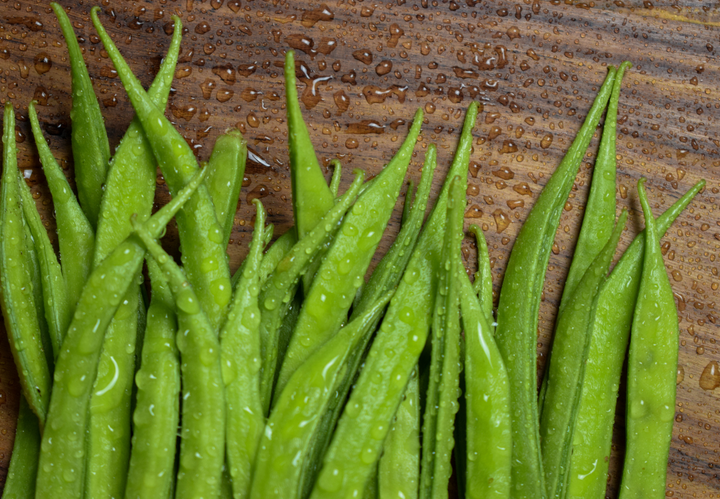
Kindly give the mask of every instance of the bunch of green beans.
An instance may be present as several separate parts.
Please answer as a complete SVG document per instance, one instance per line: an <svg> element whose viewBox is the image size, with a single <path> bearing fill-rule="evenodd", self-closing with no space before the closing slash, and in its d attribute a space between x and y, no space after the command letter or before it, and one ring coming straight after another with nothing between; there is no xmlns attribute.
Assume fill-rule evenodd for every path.
<svg viewBox="0 0 720 499"><path fill-rule="evenodd" d="M409 180L399 234L366 283L365 276L392 215L422 132L423 112L418 110L401 147L371 182L357 169L348 190L339 194L342 170L337 160L328 185L298 103L294 52L285 53L288 139L295 226L272 242L275 231L260 200L254 200L256 215L247 257L232 277L226 254L245 169L248 145L235 128L220 136L204 169L164 113L182 40L182 24L176 16L167 55L150 89L144 90L101 24L98 6L91 10L92 21L137 114L112 157L97 100L69 18L61 6L51 4L68 45L72 79L72 139L77 197L46 143L34 101L28 104L29 120L56 210L59 259L29 190L18 171L13 104L5 104L3 123L3 169L0 184L0 305L22 388L15 443L3 498L345 499L446 499L453 488L461 498L604 498L616 398L627 347L627 445L620 498L662 498L674 414L678 319L658 240L704 186L700 181L655 221L642 178L637 187L646 226L609 273L629 213L623 209L616 222L616 123L626 61L609 72L572 145L539 196L513 247L495 312L490 252L481 228L469 226L478 248L478 268L471 283L462 258L468 165L473 152L473 129L481 107L473 102L467 110L455 155L435 204L424 223L437 161L437 147L427 144L419 185ZM607 110L585 215L560 305L551 352L539 394L535 370L538 311L549 254L565 201L596 128ZM173 217L178 221L182 264L167 254L158 240ZM174 198L151 216L158 164Z"/></svg>

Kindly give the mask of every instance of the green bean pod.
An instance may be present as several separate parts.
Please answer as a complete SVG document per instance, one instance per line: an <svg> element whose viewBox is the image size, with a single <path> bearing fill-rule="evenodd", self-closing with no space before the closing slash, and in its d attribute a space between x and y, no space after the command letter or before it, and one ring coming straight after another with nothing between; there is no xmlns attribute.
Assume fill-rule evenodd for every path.
<svg viewBox="0 0 720 499"><path fill-rule="evenodd" d="M295 329L292 334L279 374L276 390L279 395L294 371L308 359L310 355L333 336L347 319L348 313L369 266L395 206L423 121L423 113L418 109L408 136L393 158L377 177L373 184L360 195L350 211L346 214L338 231L317 270L317 275L305 296Z"/></svg>
<svg viewBox="0 0 720 499"><path fill-rule="evenodd" d="M675 411L679 332L677 311L672 290L663 259L656 226L645 190L645 177L638 180L638 190L646 226L642 274L633 319L628 360L628 378L626 427L627 445L619 497L623 499L639 498L648 499L665 498L667 465Z"/></svg>
<svg viewBox="0 0 720 499"><path fill-rule="evenodd" d="M268 413L275 380L278 361L287 344L288 339L280 336L280 326L294 295L299 278L303 275L326 241L334 231L342 218L355 200L364 180L364 172L355 170L356 177L349 189L313 229L300 239L279 263L274 274L269 277L260 295L261 323L260 328L261 334L262 364L260 389L263 403L264 413Z"/></svg>
<svg viewBox="0 0 720 499"><path fill-rule="evenodd" d="M466 429L465 489L467 499L504 498L510 497L512 438L510 418L511 403L507 372L494 340L491 327L480 302L476 296L458 255L455 262L461 282L460 299L463 325L465 333L465 365Z"/></svg>
<svg viewBox="0 0 720 499"><path fill-rule="evenodd" d="M342 174L342 166L339 160L335 159L330 162L333 167L333 171L329 188L332 195L336 200L339 196L339 190Z"/></svg>
<svg viewBox="0 0 720 499"><path fill-rule="evenodd" d="M581 161L609 98L613 86L615 71L612 66L581 128L561 163L546 184L522 227L511 252L501 290L497 315L496 341L508 372L511 387L513 442L512 498L542 498L545 494L545 488L540 451L536 380L536 335L540 298L550 253L562 210L573 183Z"/></svg>
<svg viewBox="0 0 720 499"><path fill-rule="evenodd" d="M136 236L132 234L94 269L84 289L63 343L55 369L54 382L47 422L43 435L37 485L37 497L82 497L85 485L86 445L85 435L89 422L90 397L96 376L97 367L107 327L120 306L128 287L134 283L136 274L142 265L145 252L143 246ZM204 171L200 171L184 189L144 224L153 236L158 236L173 217L203 183Z"/></svg>
<svg viewBox="0 0 720 499"><path fill-rule="evenodd" d="M36 207L35 202L29 188L18 172L21 198L24 217L30 230L39 262L41 272L44 313L52 346L54 359L59 353L63 338L71 319L71 313L66 283L59 263L53 247Z"/></svg>
<svg viewBox="0 0 720 499"><path fill-rule="evenodd" d="M450 180L446 180L433 210L413 251L403 276L370 349L367 359L343 412L323 460L322 468L311 495L312 499L328 499L362 493L369 478L376 469L383 443L406 388L410 376L424 347L429 328L437 285L437 276L442 260L442 246L440 234L444 234L447 203ZM466 177L472 146L472 132L478 113L477 103L472 103L468 108L457 151L447 178Z"/></svg>
<svg viewBox="0 0 720 499"><path fill-rule="evenodd" d="M226 459L232 481L234 499L249 498L254 463L259 441L265 426L265 421L260 391L261 348L260 343L260 312L258 297L261 284L260 270L265 244L265 229L266 213L260 201L255 198L254 202L257 212L253 237L241 276L236 286L227 321L220 334L221 362L225 389L226 431Z"/></svg>
<svg viewBox="0 0 720 499"><path fill-rule="evenodd" d="M152 285L152 299L147 313L148 317L142 350L142 364L136 375L137 395L133 418L132 448L124 497L128 499L146 499L171 497L175 479L175 455L179 417L180 383L180 366L175 339L178 327L172 296L164 280L162 272L154 260L148 258L147 262Z"/></svg>
<svg viewBox="0 0 720 499"><path fill-rule="evenodd" d="M407 190L405 196L403 207L403 211L401 221L402 224L405 224L410 215L412 209L415 192L415 184L413 179L411 177L408 182Z"/></svg>
<svg viewBox="0 0 720 499"><path fill-rule="evenodd" d="M323 429L323 420L330 411L330 405L336 401L335 395L337 388L348 374L347 360L363 338L372 334L372 326L381 314L392 295L390 291L363 314L343 328L317 350L293 373L284 390L279 396L268 420L257 457L251 498L256 499L276 498L281 499L303 499L313 486L308 476L313 474L313 454L318 444L317 432Z"/></svg>
<svg viewBox="0 0 720 499"><path fill-rule="evenodd" d="M460 327L458 278L455 263L455 253L460 254L463 234L463 223L467 182L465 177L456 176L451 182L447 210L442 257L446 260L441 266L439 280L435 298L432 322L430 377L426 398L422 429L423 439L419 498L448 498L448 485L452 471L451 458L454 445L454 422L458 407L460 367Z"/></svg>
<svg viewBox="0 0 720 499"><path fill-rule="evenodd" d="M72 107L71 111L72 129L72 149L79 200L87 219L93 228L97 226L98 214L110 157L110 149L102 115L83 56L71 23L63 8L55 2L50 4L56 16L67 45L69 56L72 79Z"/></svg>
<svg viewBox="0 0 720 499"><path fill-rule="evenodd" d="M223 239L223 247L227 246L232 230L245 170L247 155L247 143L238 129L229 129L216 140L207 166L210 170L206 182L210 197L213 203L217 220L222 229Z"/></svg>
<svg viewBox="0 0 720 499"><path fill-rule="evenodd" d="M149 253L161 268L172 292L175 303L179 329L177 336L177 345L181 355L182 393L182 415L181 442L175 499L187 499L215 498L220 496L223 466L225 455L225 403L218 337L207 316L201 307L197 296L182 270L162 248L148 231L140 225L136 225L136 233Z"/></svg>
<svg viewBox="0 0 720 499"><path fill-rule="evenodd" d="M493 301L493 285L488 246L481 228L474 224L469 228L475 237L477 246L478 270L474 276L473 289L478 297L479 301L492 332L494 332Z"/></svg>
<svg viewBox="0 0 720 499"><path fill-rule="evenodd" d="M644 232L635 238L598 292L590 324L591 336L582 387L582 393L575 426L571 464L568 480L567 497L581 499L604 499L606 493L608 469L612 440L612 432L621 373L624 361L641 278L645 241ZM661 215L656 223L658 238L663 236L673 222L705 185L705 180L699 182Z"/></svg>
<svg viewBox="0 0 720 499"><path fill-rule="evenodd" d="M6 499L27 499L35 497L35 485L37 475L41 436L37 417L32 411L23 394L20 395L20 404L12 452L6 479L4 485L2 497Z"/></svg>
<svg viewBox="0 0 720 499"><path fill-rule="evenodd" d="M95 247L95 237L93 228L81 208L62 170L56 161L42 133L35 107L35 100L29 104L28 112L35 142L52 197L55 211L62 270L67 287L70 315L74 312L81 293L92 268L92 260L86 255L92 255Z"/></svg>
<svg viewBox="0 0 720 499"><path fill-rule="evenodd" d="M0 226L0 304L11 349L18 371L22 390L31 408L38 418L42 428L46 417L52 384L52 376L47 353L44 349L43 336L47 334L43 315L37 313L35 291L29 260L30 256L26 250L27 240L25 221L23 217L19 173L17 167L17 150L15 140L15 117L12 105L8 102L4 106L3 135L3 160L2 183L0 190L0 208L2 212Z"/></svg>
<svg viewBox="0 0 720 499"><path fill-rule="evenodd" d="M564 498L571 456L575 417L578 409L585 362L590 341L589 326L593 305L599 288L605 279L627 219L627 210L623 211L610 238L588 268L576 287L565 308L560 310L555 331L549 363L544 403L540 415L540 428L541 448L548 498Z"/></svg>
<svg viewBox="0 0 720 499"><path fill-rule="evenodd" d="M188 277L212 326L217 330L223 321L232 290L223 237L222 229L217 220L207 187L202 185L177 217L183 264ZM99 7L94 7L91 11L92 20L109 56L116 68L160 166L171 193L176 194L198 170L198 164L192 151L186 142L158 108L154 105L102 26L98 18ZM179 18L173 17L175 29L181 30L182 26Z"/></svg>
<svg viewBox="0 0 720 499"><path fill-rule="evenodd" d="M417 370L411 376L403 400L398 409L386 440L383 446L383 453L378 465L378 499L417 499L420 470L420 443L419 436L420 428L419 383Z"/></svg>

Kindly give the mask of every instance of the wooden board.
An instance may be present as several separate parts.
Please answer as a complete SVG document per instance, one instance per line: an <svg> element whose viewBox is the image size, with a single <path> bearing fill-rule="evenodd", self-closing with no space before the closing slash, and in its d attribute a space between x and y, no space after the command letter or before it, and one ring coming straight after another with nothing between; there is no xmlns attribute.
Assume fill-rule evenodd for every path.
<svg viewBox="0 0 720 499"><path fill-rule="evenodd" d="M302 81L304 113L322 163L339 157L346 171L342 186L347 187L353 167L377 173L397 149L417 106L426 110L426 124L409 173L416 181L427 144L439 145L436 193L453 154L466 106L474 99L485 106L476 125L466 223L480 223L489 242L496 294L513 241L532 204L577 131L609 66L629 58L636 66L627 73L620 102L618 146L618 206L631 209L631 220L621 242L623 249L643 225L635 188L639 176L647 176L652 209L658 214L701 178L709 184L663 238L666 263L679 307L681 338L676 417L667 484L667 497L719 497L720 377L717 328L720 166L718 59L720 12L696 0L662 5L634 0L607 2L539 1L413 0L304 2L296 0L170 0L127 2L104 0L102 19L141 81L148 86L168 46L171 14L182 16L186 33L168 113L202 160L208 159L215 137L227 127L238 126L249 140L251 153L229 252L234 270L246 252L252 224L251 199L261 196L279 235L292 223L282 72L283 53L294 46L308 76ZM65 45L53 14L43 1L0 0L0 102L12 101L18 113L19 163L30 182L50 232L54 230L51 201L42 176L26 116L28 101L34 97L42 104L37 108L54 152L72 177L70 145L70 80ZM556 309L587 195L598 138L596 133L567 204L550 261L541 310L538 344L540 369L549 346ZM78 32L114 148L132 117L132 109L88 18L93 2L62 0ZM0 477L6 473L13 437L19 389L4 334L0 344ZM608 496L615 497L621 465L623 418L618 417ZM383 254L398 229L399 213L397 209L378 254ZM464 246L469 268L474 266L474 244L469 239ZM167 189L159 176L157 202L167 201Z"/></svg>

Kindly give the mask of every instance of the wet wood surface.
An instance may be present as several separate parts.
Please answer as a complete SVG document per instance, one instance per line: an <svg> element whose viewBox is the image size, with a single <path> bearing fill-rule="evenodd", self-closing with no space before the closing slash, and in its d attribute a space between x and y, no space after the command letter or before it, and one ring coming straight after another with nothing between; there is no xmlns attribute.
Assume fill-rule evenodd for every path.
<svg viewBox="0 0 720 499"><path fill-rule="evenodd" d="M233 270L246 253L253 222L252 198L262 198L279 235L292 224L282 68L285 50L297 49L303 108L318 155L325 164L337 157L345 169L343 188L349 184L353 167L377 174L401 143L416 108L423 107L427 119L408 175L417 180L427 144L438 144L437 193L455 148L465 109L473 99L482 103L470 170L466 224L481 224L490 247L495 289L498 293L508 255L523 220L580 126L608 67L629 59L635 66L625 76L620 104L618 132L618 211L627 206L632 214L620 246L624 249L643 225L635 185L645 175L652 207L657 215L702 177L708 185L663 237L663 250L680 315L680 362L676 416L667 482L667 497L720 497L718 475L720 440L720 374L717 325L720 174L720 92L716 84L720 76L716 48L720 48L719 8L694 0L679 4L632 0L609 2L432 0L339 1L188 0L132 1L104 0L101 18L142 83L149 85L168 46L174 13L183 19L185 36L167 113L203 161L208 159L215 137L229 127L239 127L250 143L250 156L229 251ZM73 166L70 144L70 76L65 44L51 9L37 0L0 0L0 102L12 101L18 115L19 164L30 184L54 240L53 208L27 122L27 105L33 97L52 149L71 179ZM550 261L541 308L538 343L540 370L550 343L556 309L582 217L599 136L598 132L588 151L562 217ZM132 117L132 108L88 18L93 2L62 0L77 31L114 148ZM0 340L0 480L4 479L12 446L19 388L5 335ZM621 466L624 402L620 398L608 496L615 497ZM376 258L383 254L398 231L401 198ZM468 267L475 269L474 244L469 238L463 246ZM157 202L167 202L167 189L159 175ZM177 247L171 230L165 244Z"/></svg>

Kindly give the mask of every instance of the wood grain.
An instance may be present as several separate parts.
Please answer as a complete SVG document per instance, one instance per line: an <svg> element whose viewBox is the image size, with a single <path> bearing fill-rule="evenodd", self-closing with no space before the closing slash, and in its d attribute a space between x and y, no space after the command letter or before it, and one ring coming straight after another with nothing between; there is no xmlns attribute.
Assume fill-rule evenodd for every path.
<svg viewBox="0 0 720 499"><path fill-rule="evenodd" d="M636 65L627 73L620 102L618 136L618 209L629 207L632 218L620 244L624 249L643 225L635 188L638 177L647 175L650 200L657 216L701 177L709 184L663 238L665 258L680 312L681 346L676 417L667 483L667 497L720 497L718 474L720 442L720 375L717 326L720 168L720 96L717 52L720 12L697 0L663 4L635 0L622 2L427 0L301 2L297 0L185 0L135 1L103 0L103 21L143 84L149 84L169 43L170 14L182 16L186 33L168 113L202 161L207 159L216 136L228 127L238 126L249 140L251 155L229 250L233 270L245 255L253 221L250 200L261 196L279 235L292 223L282 72L283 52L294 45L307 77L302 80L304 113L322 163L338 157L346 169L362 168L375 175L398 148L416 107L426 110L426 124L409 173L417 180L427 143L438 144L437 192L453 153L466 106L473 98L485 106L477 123L466 222L481 224L490 246L496 293L515 237L537 195L578 130L609 65L628 59ZM65 45L54 17L43 1L0 0L0 102L12 101L18 114L19 160L54 239L53 210L26 119L27 103L34 97L40 101L39 114L54 153L72 178L70 143L70 77ZM550 261L541 309L538 344L540 370L549 346L557 306L587 196L598 138L596 133L566 206ZM114 148L132 117L132 109L88 18L92 2L62 0L78 33ZM5 475L12 445L18 387L5 335L0 342L0 478ZM621 396L608 496L615 497L621 465L624 404ZM399 228L398 208L377 255L381 257ZM469 239L464 248L469 268L474 266L474 246ZM159 176L157 200L162 205L169 195ZM166 244L177 247L171 232Z"/></svg>

